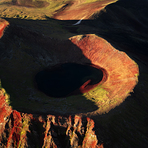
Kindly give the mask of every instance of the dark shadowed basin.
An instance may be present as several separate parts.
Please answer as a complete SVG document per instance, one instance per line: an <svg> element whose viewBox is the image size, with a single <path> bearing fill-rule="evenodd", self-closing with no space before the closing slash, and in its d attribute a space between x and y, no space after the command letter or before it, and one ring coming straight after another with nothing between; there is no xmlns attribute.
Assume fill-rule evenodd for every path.
<svg viewBox="0 0 148 148"><path fill-rule="evenodd" d="M74 91L80 88L84 83L87 85L92 85L92 86L98 83L102 80L103 76L103 72L101 70L94 67L88 65L84 65L73 63L66 63L57 66L49 70L50 69L46 69L37 73L35 77L35 79L37 86L38 89L46 94L46 95L54 97L64 97L70 94Z"/></svg>

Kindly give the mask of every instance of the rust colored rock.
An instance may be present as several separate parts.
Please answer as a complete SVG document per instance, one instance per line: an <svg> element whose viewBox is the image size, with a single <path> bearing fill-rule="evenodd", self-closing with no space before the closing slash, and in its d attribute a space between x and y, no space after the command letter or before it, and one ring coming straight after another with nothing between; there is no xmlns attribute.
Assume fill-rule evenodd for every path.
<svg viewBox="0 0 148 148"><path fill-rule="evenodd" d="M5 20L0 18L0 39L2 37L5 29L9 24L9 22Z"/></svg>
<svg viewBox="0 0 148 148"><path fill-rule="evenodd" d="M87 92L92 89L99 85L102 85L107 79L108 75L107 71L103 68L99 67L101 66L91 64L90 66L94 67L95 68L99 69L103 72L103 76L102 80L98 83L93 85L88 85L90 81L91 80L89 80L82 85L79 89L80 92L83 93Z"/></svg>
<svg viewBox="0 0 148 148"><path fill-rule="evenodd" d="M107 77L105 75L105 79L106 78L108 79L102 83L102 88L104 88L108 93L107 95L110 100L112 100L115 98L126 98L133 89L137 83L138 79L139 71L137 64L132 60L130 58L126 53L118 51L106 41L100 37L97 36L92 34L89 34L85 36L82 35L71 37L70 40L81 49L85 57L89 59L93 65L96 65L106 70L108 75Z"/></svg>
<svg viewBox="0 0 148 148"><path fill-rule="evenodd" d="M71 117L70 115L69 117L59 116L47 115L47 119L43 119L42 116L37 117L33 117L33 116L34 115L21 113L15 110L13 110L13 112L6 118L8 118L6 122L1 123L0 129L0 143L2 147L2 148L7 147L19 147L23 148L27 147L31 147L35 145L37 147L48 148L53 147L51 148L63 147L67 148L69 147L96 148L103 148L103 144L98 144L97 136L96 136L94 131L93 130L94 126L94 122L93 120L89 118L85 119L78 116ZM8 127L6 130L4 125ZM40 127L41 128L36 128L36 127ZM39 136L39 132L41 136ZM8 134L5 133L7 132Z"/></svg>
<svg viewBox="0 0 148 148"><path fill-rule="evenodd" d="M9 106L8 102L7 98L8 100L8 96L3 88L1 88L0 91L0 145L1 143L2 137L2 133L6 132L5 131L5 125L6 125L8 121L7 117L8 118L12 112L12 108Z"/></svg>
<svg viewBox="0 0 148 148"><path fill-rule="evenodd" d="M4 122L5 122L5 120L7 117L8 116L11 114L12 110L8 103L8 98L9 98L4 89L2 87L0 90L0 124Z"/></svg>
<svg viewBox="0 0 148 148"><path fill-rule="evenodd" d="M70 2L67 4L56 13L53 18L61 20L73 20L88 19L95 13L100 11L101 10L106 6L111 3L115 2L115 0L106 0L100 1L89 3L88 4L83 1L76 0L71 2Z"/></svg>

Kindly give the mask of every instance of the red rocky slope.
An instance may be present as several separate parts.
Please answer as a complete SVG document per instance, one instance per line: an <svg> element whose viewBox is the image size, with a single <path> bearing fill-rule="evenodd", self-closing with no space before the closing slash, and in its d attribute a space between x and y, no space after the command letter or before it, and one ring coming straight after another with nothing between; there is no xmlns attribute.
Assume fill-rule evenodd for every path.
<svg viewBox="0 0 148 148"><path fill-rule="evenodd" d="M104 8L109 4L114 2L117 0L106 0L94 2L88 3L83 3L86 1L82 1L76 0L75 1L71 1L67 6L60 10L56 13L55 14L53 18L61 20L74 20L87 19L91 17L94 13L98 12Z"/></svg>
<svg viewBox="0 0 148 148"><path fill-rule="evenodd" d="M106 89L106 96L104 96L104 103L100 100L98 100L97 105L102 104L106 105L107 101L111 109L115 104L112 102L117 102L115 103L120 104L129 94L129 93L133 91L133 89L137 83L138 79L139 70L138 67L135 62L128 57L124 52L120 52L114 48L106 41L100 37L93 35L90 34L85 36L81 35L72 37L69 39L82 50L83 54L86 58L90 59L91 63L100 67L101 67L107 71L107 75L104 77L107 77L107 81L106 79L101 85L101 86L105 91ZM101 107L98 111L99 111L100 114L102 112ZM96 98L97 100L97 95Z"/></svg>
<svg viewBox="0 0 148 148"><path fill-rule="evenodd" d="M0 38L3 36L4 30L9 24L9 22L3 19L0 19Z"/></svg>

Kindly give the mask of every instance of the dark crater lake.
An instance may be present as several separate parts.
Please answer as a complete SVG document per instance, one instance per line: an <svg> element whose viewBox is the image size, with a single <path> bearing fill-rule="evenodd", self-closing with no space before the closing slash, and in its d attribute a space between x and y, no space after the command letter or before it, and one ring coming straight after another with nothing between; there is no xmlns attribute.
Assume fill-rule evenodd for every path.
<svg viewBox="0 0 148 148"><path fill-rule="evenodd" d="M35 79L36 87L41 91L47 95L53 97L64 97L68 96L74 91L80 88L85 82L89 81L90 82L86 85L92 85L92 86L98 83L102 80L103 76L103 72L99 69L95 68L90 65L85 65L73 63L65 63L57 66L55 66L51 69L45 69L41 71L36 74Z"/></svg>

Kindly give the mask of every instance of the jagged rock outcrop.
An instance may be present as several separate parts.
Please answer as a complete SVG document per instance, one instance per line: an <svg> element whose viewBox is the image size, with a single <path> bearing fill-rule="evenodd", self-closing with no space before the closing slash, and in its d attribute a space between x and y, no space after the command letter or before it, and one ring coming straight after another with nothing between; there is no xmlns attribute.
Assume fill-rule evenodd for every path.
<svg viewBox="0 0 148 148"><path fill-rule="evenodd" d="M1 148L9 147L18 148L32 148L39 147L46 148L67 148L71 147L72 148L76 147L85 148L103 148L103 145L98 144L98 141L94 131L93 130L94 126L94 122L92 119L88 118L83 118L79 116L67 117L61 116L47 115L47 117L43 117L38 115L22 113L12 109L9 105L7 101L8 97L6 91L2 88L1 87L0 94L0 144Z"/></svg>

